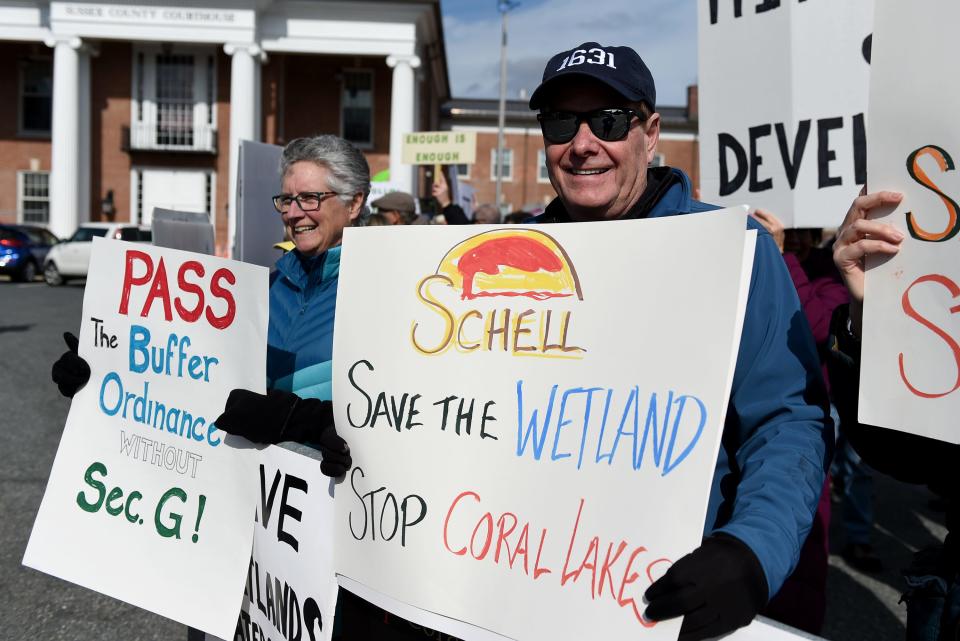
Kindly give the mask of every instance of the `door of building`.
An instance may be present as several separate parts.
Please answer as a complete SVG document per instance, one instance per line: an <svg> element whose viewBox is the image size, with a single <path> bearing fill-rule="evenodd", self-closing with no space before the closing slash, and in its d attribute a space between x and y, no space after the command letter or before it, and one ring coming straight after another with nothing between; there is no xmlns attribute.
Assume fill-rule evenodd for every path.
<svg viewBox="0 0 960 641"><path fill-rule="evenodd" d="M213 173L207 170L189 169L169 169L141 168L134 171L134 190L134 209L138 223L146 225L151 224L153 207L192 212L205 212L209 214L213 209Z"/></svg>

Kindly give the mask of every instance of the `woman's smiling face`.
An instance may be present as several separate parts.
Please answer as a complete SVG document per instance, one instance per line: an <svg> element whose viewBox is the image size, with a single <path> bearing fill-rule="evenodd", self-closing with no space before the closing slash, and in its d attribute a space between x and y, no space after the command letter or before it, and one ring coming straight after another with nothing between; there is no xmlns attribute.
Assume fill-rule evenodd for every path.
<svg viewBox="0 0 960 641"><path fill-rule="evenodd" d="M341 242L343 230L359 215L363 194L357 194L349 203L345 203L339 195L326 196L322 198L318 209L304 212L296 201L291 202L287 211L281 214L283 222L289 231L291 239L300 253L305 256L317 256ZM308 192L332 192L328 181L329 172L327 168L308 161L299 161L289 167L282 180L282 193L293 196Z"/></svg>

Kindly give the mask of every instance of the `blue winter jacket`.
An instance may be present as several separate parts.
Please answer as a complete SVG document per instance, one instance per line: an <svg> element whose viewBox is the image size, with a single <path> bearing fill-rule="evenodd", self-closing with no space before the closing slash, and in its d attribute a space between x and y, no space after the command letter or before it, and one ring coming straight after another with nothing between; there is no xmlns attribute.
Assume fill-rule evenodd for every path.
<svg viewBox="0 0 960 641"><path fill-rule="evenodd" d="M704 533L724 532L745 542L759 559L768 583L768 596L773 598L795 566L813 520L833 449L833 428L815 344L782 256L769 233L751 217L747 227L758 231L749 295L729 406L711 490ZM665 167L649 170L650 186L627 218L672 216L719 209L692 199L690 179L680 170ZM570 219L557 198L536 221L540 222L562 222Z"/></svg>
<svg viewBox="0 0 960 641"><path fill-rule="evenodd" d="M316 258L304 258L294 251L287 253L277 263L270 282L267 369L268 387L293 392L302 397L331 400L333 333L341 246L335 246Z"/></svg>

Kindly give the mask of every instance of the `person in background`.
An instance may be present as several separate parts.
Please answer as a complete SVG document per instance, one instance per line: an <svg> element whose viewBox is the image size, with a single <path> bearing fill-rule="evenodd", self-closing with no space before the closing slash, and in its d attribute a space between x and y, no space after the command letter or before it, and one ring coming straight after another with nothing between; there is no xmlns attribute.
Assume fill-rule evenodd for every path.
<svg viewBox="0 0 960 641"><path fill-rule="evenodd" d="M386 194L370 204L385 220L387 225L407 225L414 224L418 217L414 196L401 191L395 191Z"/></svg>
<svg viewBox="0 0 960 641"><path fill-rule="evenodd" d="M503 220L503 224L520 224L524 223L531 218L531 214L522 210L517 210L506 215Z"/></svg>
<svg viewBox="0 0 960 641"><path fill-rule="evenodd" d="M947 534L943 542L916 552L911 567L903 572L908 587L902 599L907 603L906 641L954 641L960 638L960 480L957 469L960 464L960 446L904 432L858 423L858 412L865 271L864 260L869 255L892 256L898 253L905 234L892 225L868 219L872 211L898 205L903 194L887 191L868 193L864 190L853 202L841 226L834 244L833 259L850 294L850 303L837 307L832 320L828 364L836 406L849 441L864 460L877 470L906 483L928 485L942 490L946 508Z"/></svg>
<svg viewBox="0 0 960 641"><path fill-rule="evenodd" d="M373 213L366 217L365 222L365 226L371 227L374 226L390 226L395 223L391 223L386 217L379 213Z"/></svg>
<svg viewBox="0 0 960 641"><path fill-rule="evenodd" d="M432 196L436 199L439 209L438 215L435 218L443 217L443 222L438 224L448 224L452 225L471 224L472 221L468 218L462 207L452 201L452 194L450 193L449 182L444 171L440 171L433 183L431 189Z"/></svg>
<svg viewBox="0 0 960 641"><path fill-rule="evenodd" d="M501 215L495 205L487 203L479 205L474 212L474 224L501 224Z"/></svg>
<svg viewBox="0 0 960 641"><path fill-rule="evenodd" d="M810 530L832 453L833 429L813 339L781 256L769 234L754 220L748 219L748 227L758 231L749 295L722 442L713 478L702 545L677 561L646 590L646 617L656 621L684 616L679 639L689 641L719 636L749 623L779 589L796 564L802 543ZM530 109L538 109L550 182L559 195L536 220L544 224L693 215L716 207L693 200L690 179L677 168L651 166L661 131L653 76L635 50L589 42L551 57L544 70L542 82L530 98Z"/></svg>

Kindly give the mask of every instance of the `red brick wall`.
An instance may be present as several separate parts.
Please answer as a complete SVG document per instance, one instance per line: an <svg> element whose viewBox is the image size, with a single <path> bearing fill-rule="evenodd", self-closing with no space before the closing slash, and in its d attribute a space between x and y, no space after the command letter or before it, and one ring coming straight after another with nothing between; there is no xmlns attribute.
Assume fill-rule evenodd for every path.
<svg viewBox="0 0 960 641"><path fill-rule="evenodd" d="M100 45L100 55L91 58L91 186L90 219L98 221L101 217L101 200L106 197L108 190L113 190L114 198L115 220L130 221L130 156L121 149L122 139L122 128L131 124L132 48L129 43L103 41Z"/></svg>
<svg viewBox="0 0 960 641"><path fill-rule="evenodd" d="M549 202L556 194L549 182L537 183L537 151L542 148L542 138L537 130L530 130L530 133L505 133L504 147L513 151L512 179L502 181L503 200L514 209L518 209L528 204ZM470 167L470 178L464 181L476 189L478 204L494 203L496 191L496 174L491 172L491 154L497 147L497 134L493 132L480 132L477 136L477 150L476 163Z"/></svg>
<svg viewBox="0 0 960 641"><path fill-rule="evenodd" d="M268 75L280 98L272 137L268 137L269 127L264 127L265 141L283 145L293 138L323 134L341 135L340 108L341 80L342 70L368 69L373 71L373 98L374 102L373 147L364 151L370 165L371 175L389 167L390 108L392 79L392 71L382 57L344 56L316 56L292 54L271 54ZM267 84L262 81L267 94ZM269 125L269 116L264 124Z"/></svg>
<svg viewBox="0 0 960 641"><path fill-rule="evenodd" d="M0 222L15 222L17 215L17 172L35 169L45 171L50 169L50 137L21 136L18 132L20 101L19 85L20 81L20 61L29 58L46 58L52 60L52 50L39 43L0 42L0 68L5 70L0 76Z"/></svg>
<svg viewBox="0 0 960 641"><path fill-rule="evenodd" d="M683 170L691 179L695 189L699 189L699 169L698 142L694 140L661 140L658 146L658 153L664 154L664 164Z"/></svg>

